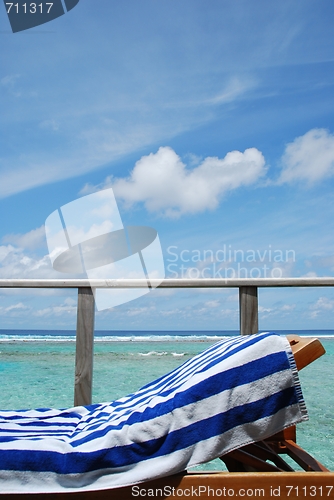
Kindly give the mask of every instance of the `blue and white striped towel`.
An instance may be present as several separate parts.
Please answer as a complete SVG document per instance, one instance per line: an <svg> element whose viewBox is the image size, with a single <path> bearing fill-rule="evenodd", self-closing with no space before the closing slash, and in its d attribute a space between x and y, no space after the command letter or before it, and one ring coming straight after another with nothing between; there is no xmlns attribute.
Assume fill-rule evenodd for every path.
<svg viewBox="0 0 334 500"><path fill-rule="evenodd" d="M190 466L208 461L249 443L263 439L287 427L308 418L298 379L298 374L287 338L271 333L265 333L222 340L168 374L145 386L135 393L112 402L61 410L0 411L0 492L57 492L113 488L132 484L182 471Z"/></svg>

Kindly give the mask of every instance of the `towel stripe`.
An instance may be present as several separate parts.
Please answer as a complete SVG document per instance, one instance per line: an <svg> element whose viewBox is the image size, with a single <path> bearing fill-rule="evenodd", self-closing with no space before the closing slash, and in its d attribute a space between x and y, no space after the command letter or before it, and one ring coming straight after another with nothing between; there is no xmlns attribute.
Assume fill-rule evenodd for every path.
<svg viewBox="0 0 334 500"><path fill-rule="evenodd" d="M70 490L75 491L85 484L85 488L116 487L147 479L147 472L141 464L148 462L152 479L184 470L185 466L210 460L236 447L259 440L307 418L307 413L291 351L286 339L271 332L224 340L184 363L175 370L146 385L135 393L112 402L62 410L44 409L0 412L0 469L1 487L4 491L17 492L69 491L66 485L71 484Z"/></svg>

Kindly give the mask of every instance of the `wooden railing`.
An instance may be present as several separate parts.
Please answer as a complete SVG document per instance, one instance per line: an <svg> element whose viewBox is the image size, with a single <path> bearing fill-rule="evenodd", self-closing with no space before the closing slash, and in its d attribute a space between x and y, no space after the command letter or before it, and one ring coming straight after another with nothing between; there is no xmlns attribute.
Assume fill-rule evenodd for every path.
<svg viewBox="0 0 334 500"><path fill-rule="evenodd" d="M107 280L97 279L93 280L79 279L51 280L35 279L0 279L0 288L78 288L78 293L75 373L74 396L74 405L91 405L92 397L94 326L95 308L93 290L97 288L147 288L147 280L131 280L127 279L119 280ZM258 287L323 287L334 286L334 277L311 278L276 278L268 279L264 278L252 279L166 279L160 283L160 281L151 280L152 287L157 286L161 288L239 288L240 333L244 335L258 332Z"/></svg>

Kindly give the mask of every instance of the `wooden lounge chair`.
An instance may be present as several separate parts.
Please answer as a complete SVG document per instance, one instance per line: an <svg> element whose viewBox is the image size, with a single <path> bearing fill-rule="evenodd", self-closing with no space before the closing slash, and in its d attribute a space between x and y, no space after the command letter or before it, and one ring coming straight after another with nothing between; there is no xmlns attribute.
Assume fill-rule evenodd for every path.
<svg viewBox="0 0 334 500"><path fill-rule="evenodd" d="M224 455L221 459L226 465L229 472L186 472L126 487L105 490L64 493L42 493L33 495L39 500L54 499L102 499L118 499L122 500L147 497L161 498L196 497L203 499L209 499L217 497L252 496L267 498L275 497L284 498L318 498L325 497L334 498L334 472L330 472L324 466L296 444L296 427L291 427L263 441L248 445ZM318 339L302 338L293 335L288 337L295 359L298 370L303 368L324 354L325 350ZM0 484L0 500L8 499L12 500L28 498L26 494L2 494ZM305 472L297 472L283 459L283 455L289 455Z"/></svg>
<svg viewBox="0 0 334 500"><path fill-rule="evenodd" d="M307 471L330 472L324 466L296 444L296 426L293 426L263 441L253 444L244 447L227 454L221 458L230 472L239 472L254 471L281 472L285 471L290 472L295 470L282 459L280 455L285 454L289 456L303 469ZM294 335L288 337L294 356L298 370L300 370L323 355L325 351L320 341L314 338L304 338Z"/></svg>

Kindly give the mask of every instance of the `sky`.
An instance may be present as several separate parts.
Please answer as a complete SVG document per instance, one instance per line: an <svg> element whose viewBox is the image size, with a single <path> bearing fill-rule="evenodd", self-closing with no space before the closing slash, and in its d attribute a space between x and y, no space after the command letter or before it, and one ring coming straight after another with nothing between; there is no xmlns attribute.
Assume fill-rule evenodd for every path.
<svg viewBox="0 0 334 500"><path fill-rule="evenodd" d="M78 277L53 269L45 232L45 222L51 213L76 200L112 187L123 226L139 225L153 227L159 235L167 278L206 277L293 277L334 275L334 5L332 0L263 1L135 0L80 0L76 7L54 21L13 34L4 7L0 9L0 94L1 103L0 126L0 278L63 278ZM238 289L204 290L163 290L158 288L131 301L96 312L96 330L235 330L239 329ZM333 329L334 292L332 288L259 289L259 329L267 330ZM1 290L1 329L75 329L77 290Z"/></svg>

